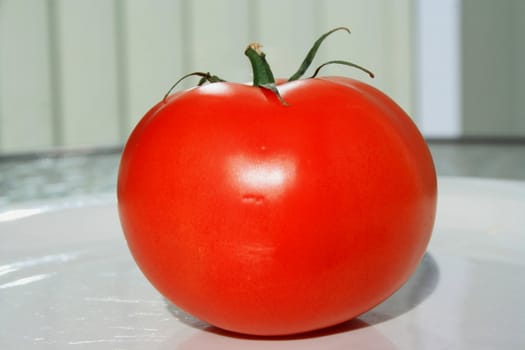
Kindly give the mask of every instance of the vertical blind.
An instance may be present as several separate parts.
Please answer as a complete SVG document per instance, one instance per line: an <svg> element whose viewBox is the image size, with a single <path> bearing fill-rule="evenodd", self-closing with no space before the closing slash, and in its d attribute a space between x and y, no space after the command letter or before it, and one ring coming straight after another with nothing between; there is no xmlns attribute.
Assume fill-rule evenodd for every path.
<svg viewBox="0 0 525 350"><path fill-rule="evenodd" d="M182 75L194 71L209 71L231 81L246 82L251 80L250 66L243 54L246 45L254 41L261 42L276 76L286 77L293 73L314 41L321 34L334 27L349 26L353 34L337 32L324 43L314 65L332 59L346 59L365 66L377 74L372 81L362 72L343 67L327 67L324 74L342 74L364 80L380 88L396 100L409 113L413 113L413 37L412 0L215 0L0 0L0 153L32 151L55 147L105 146L122 144L137 121L167 90ZM192 87L195 81L185 81L180 88Z"/></svg>

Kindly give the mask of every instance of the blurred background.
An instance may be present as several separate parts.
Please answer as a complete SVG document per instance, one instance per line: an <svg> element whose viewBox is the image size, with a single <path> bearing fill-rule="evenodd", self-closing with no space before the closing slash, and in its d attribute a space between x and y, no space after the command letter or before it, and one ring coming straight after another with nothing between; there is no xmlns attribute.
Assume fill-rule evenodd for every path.
<svg viewBox="0 0 525 350"><path fill-rule="evenodd" d="M242 53L246 45L254 40L261 43L276 76L286 77L295 71L313 42L324 32L337 26L348 26L353 34L336 33L324 43L313 67L329 59L346 59L371 69L378 76L372 80L362 72L344 67L328 66L323 74L338 74L362 79L387 93L410 114L429 142L440 175L462 175L525 179L525 0L151 0L0 0L0 204L15 198L27 199L44 195L85 191L113 190L121 147L135 124L150 107L155 104L179 77L191 71L209 71L231 81L245 82L251 80L249 63ZM187 80L180 87L191 87L196 82Z"/></svg>

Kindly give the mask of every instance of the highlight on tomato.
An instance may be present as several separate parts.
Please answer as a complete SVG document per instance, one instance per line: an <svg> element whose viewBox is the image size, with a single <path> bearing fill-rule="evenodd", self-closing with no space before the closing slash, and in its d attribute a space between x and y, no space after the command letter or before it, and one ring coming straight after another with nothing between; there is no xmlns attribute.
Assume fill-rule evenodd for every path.
<svg viewBox="0 0 525 350"><path fill-rule="evenodd" d="M167 95L147 112L132 132L123 150L118 177L118 208L124 234L133 257L145 276L160 293L184 311L212 325L231 331L255 335L286 335L328 327L356 317L382 302L403 285L415 270L424 255L434 224L437 196L436 175L430 152L422 136L408 115L388 96L364 82L340 76L320 77L320 70L327 64L342 64L357 68L372 76L365 68L346 61L334 60L320 66L310 78L303 78L323 40L335 31L349 31L345 28L337 28L319 37L297 72L288 79L275 80L265 56L258 44L249 45L245 52L253 67L253 85L230 82L210 73L198 72L187 75L202 78L197 87Z"/></svg>

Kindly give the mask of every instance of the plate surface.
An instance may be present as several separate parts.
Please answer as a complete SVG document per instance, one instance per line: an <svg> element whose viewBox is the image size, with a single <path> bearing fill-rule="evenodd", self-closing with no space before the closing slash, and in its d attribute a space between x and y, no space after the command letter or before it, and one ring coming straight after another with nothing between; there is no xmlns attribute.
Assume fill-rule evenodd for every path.
<svg viewBox="0 0 525 350"><path fill-rule="evenodd" d="M525 302L522 297L525 286L525 183L467 178L440 178L439 183L439 200L437 221L428 251L416 272L403 288L378 307L356 319L328 329L298 336L267 339L234 335L209 326L186 315L162 298L149 284L135 265L127 248L119 224L115 203L112 197L87 198L70 201L37 203L0 213L0 349L230 349L386 349L525 349Z"/></svg>

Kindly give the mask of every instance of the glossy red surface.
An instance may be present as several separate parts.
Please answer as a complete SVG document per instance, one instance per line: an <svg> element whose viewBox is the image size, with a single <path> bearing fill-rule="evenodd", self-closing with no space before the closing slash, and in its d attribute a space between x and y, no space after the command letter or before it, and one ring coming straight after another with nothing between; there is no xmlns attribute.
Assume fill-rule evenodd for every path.
<svg viewBox="0 0 525 350"><path fill-rule="evenodd" d="M170 300L191 314L218 327L249 334L272 335L297 333L337 324L369 310L396 291L414 271L425 251L433 227L436 203L436 178L433 163L426 144L412 121L393 101L371 86L346 78L335 77L302 80L280 85L279 89L288 106L282 105L272 93L260 88L231 83L214 83L179 93L158 104L140 122L128 140L122 156L118 182L118 201L121 221L129 247L140 268L155 287Z"/></svg>

